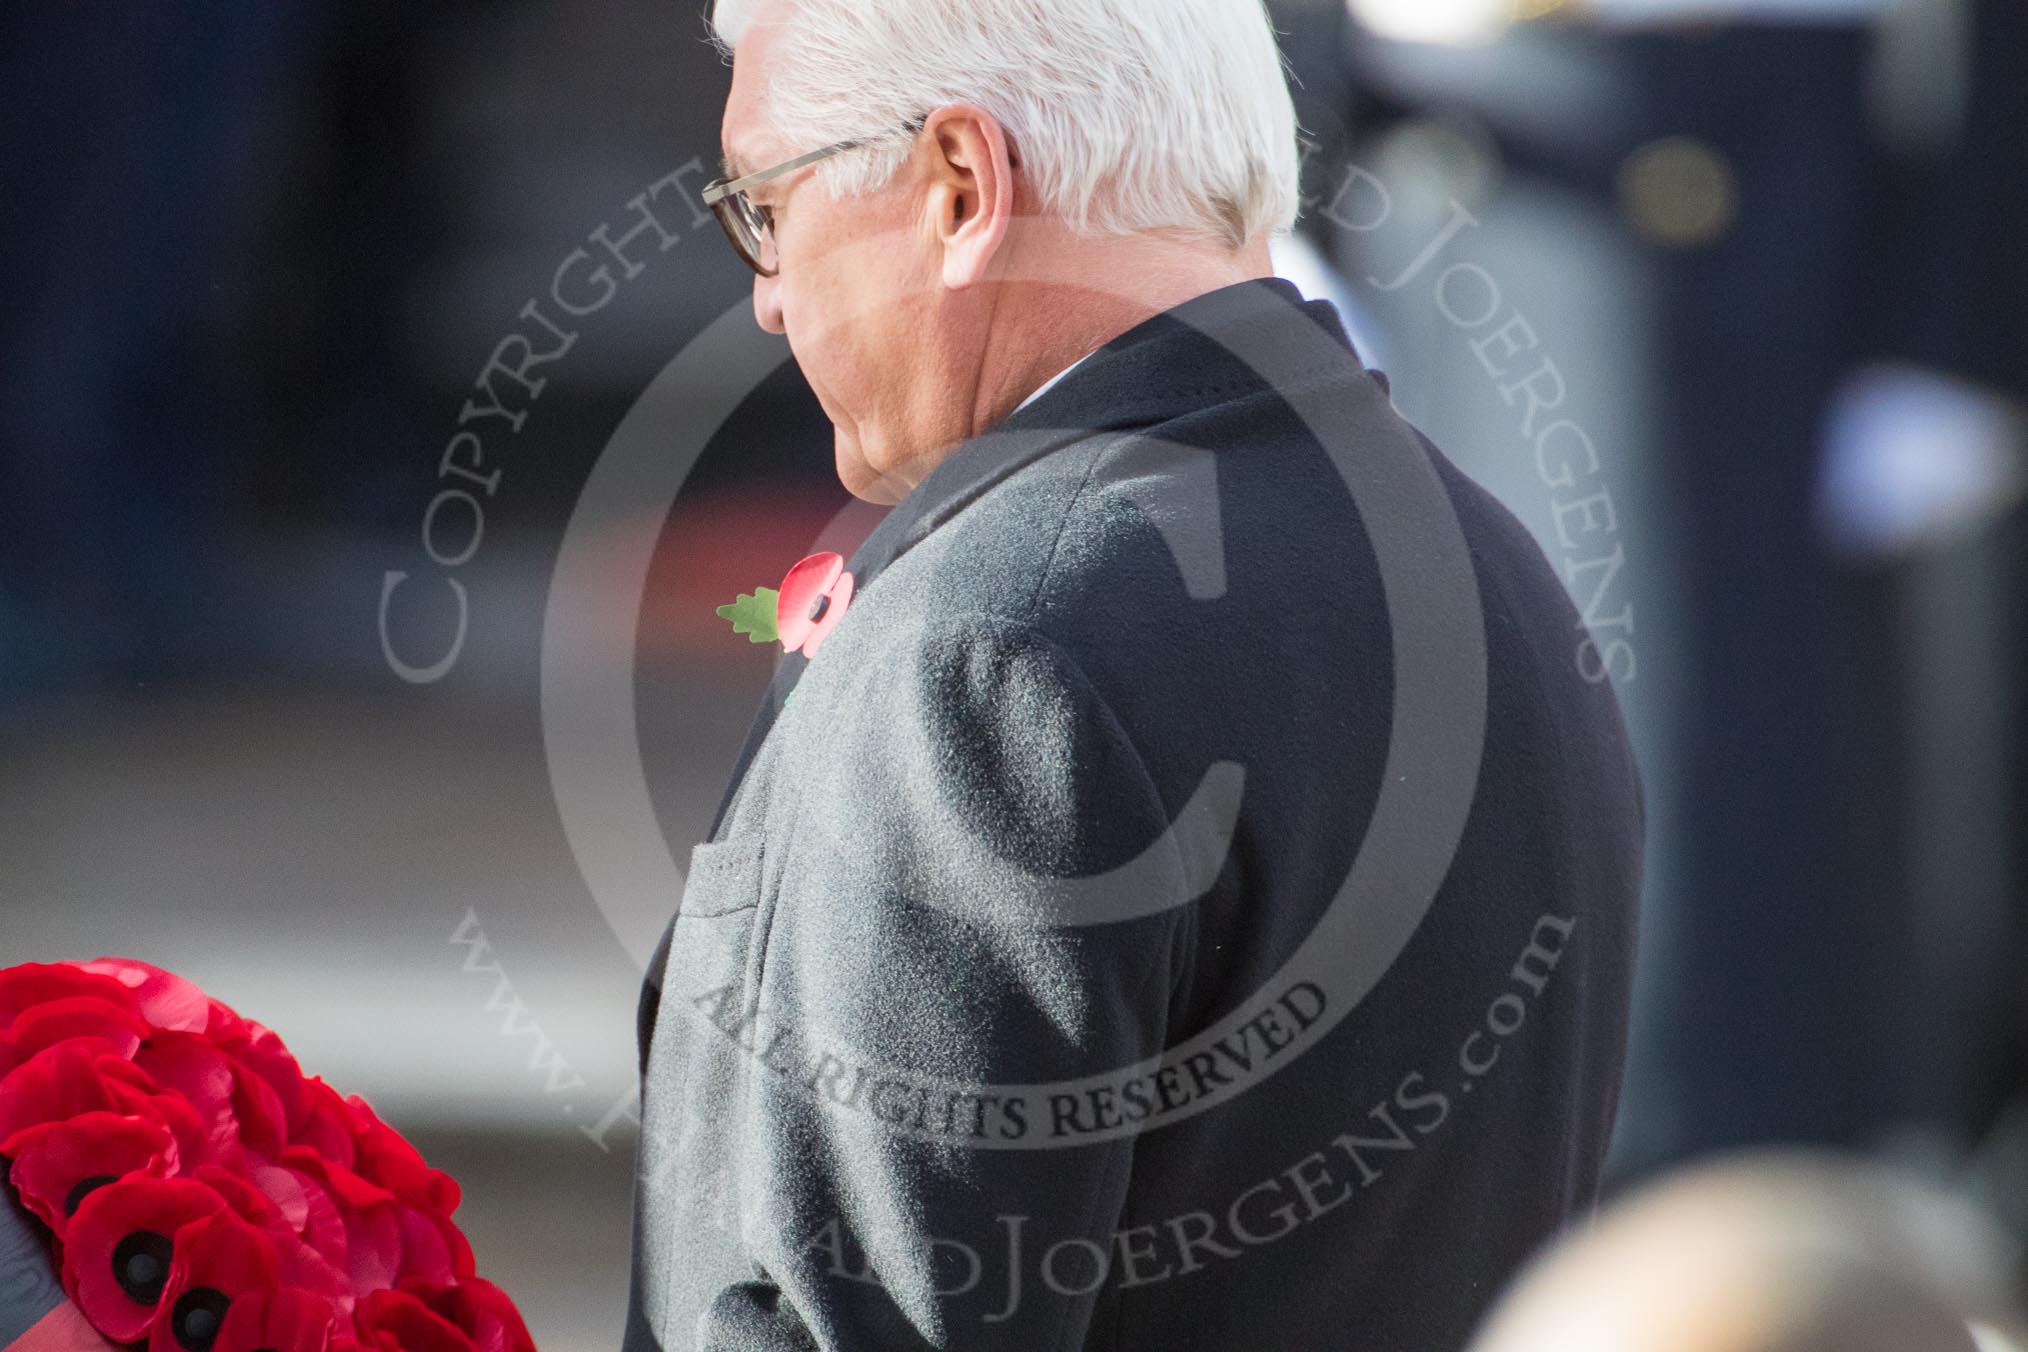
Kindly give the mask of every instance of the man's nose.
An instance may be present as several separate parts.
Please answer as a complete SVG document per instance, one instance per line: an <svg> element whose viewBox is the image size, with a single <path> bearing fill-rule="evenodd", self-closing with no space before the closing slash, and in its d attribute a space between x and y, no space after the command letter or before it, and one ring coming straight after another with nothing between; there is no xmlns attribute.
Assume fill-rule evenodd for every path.
<svg viewBox="0 0 2028 1352"><path fill-rule="evenodd" d="M756 319L759 325L764 331L775 334L785 333L780 296L780 282L778 277L765 277L756 275L753 296Z"/></svg>

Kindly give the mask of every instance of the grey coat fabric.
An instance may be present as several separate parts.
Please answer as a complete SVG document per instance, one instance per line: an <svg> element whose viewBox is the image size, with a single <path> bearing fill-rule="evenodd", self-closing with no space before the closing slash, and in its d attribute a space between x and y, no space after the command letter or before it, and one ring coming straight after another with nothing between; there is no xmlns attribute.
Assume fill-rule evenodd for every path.
<svg viewBox="0 0 2028 1352"><path fill-rule="evenodd" d="M1211 291L1114 339L1036 401L940 463L848 561L858 590L816 658L785 657L642 993L643 1097L627 1349L811 1349L1455 1349L1525 1254L1591 1202L1619 1088L1641 854L1642 795L1611 687L1585 679L1581 626L1553 571L1521 526L1398 417L1327 306L1268 279ZM1335 979L1276 986L1285 965L1326 922L1369 837L1400 833L1399 796L1456 771L1404 758L1396 677L1414 669L1402 635L1467 624L1485 671L1464 670L1455 722L1473 752L1455 823L1410 818L1402 877L1427 871L1434 899L1377 892L1374 915L1405 915L1398 954L1382 921L1333 950L1331 973L1371 971L1356 999L1340 999ZM1330 410L1328 433L1355 461L1411 460L1432 516L1376 531L1297 408ZM1407 603L1449 531L1478 602L1434 617ZM1255 1007L1263 1011L1198 1055L1164 1064L1163 1054ZM1287 355L1271 380L1232 349Z"/></svg>

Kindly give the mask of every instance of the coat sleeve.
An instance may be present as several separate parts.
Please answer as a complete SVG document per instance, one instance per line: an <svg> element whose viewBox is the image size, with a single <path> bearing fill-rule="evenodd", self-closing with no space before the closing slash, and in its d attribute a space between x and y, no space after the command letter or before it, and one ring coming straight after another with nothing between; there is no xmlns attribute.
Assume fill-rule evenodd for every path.
<svg viewBox="0 0 2028 1352"><path fill-rule="evenodd" d="M1077 1348L1103 1311L1135 1153L1133 1139L1082 1140L1103 1117L1089 1100L1036 1087L1126 1068L1161 1052L1190 933L1183 869L1161 796L1113 710L1066 652L1021 622L964 615L923 621L879 645L838 646L840 696L814 698L794 716L831 722L797 729L790 745L822 747L800 766L786 848L766 875L773 894L749 1007L724 1020L751 1051L743 1082L742 1243L754 1276L718 1291L698 1323L698 1346L716 1351ZM1172 904L1129 906L1139 917L1099 923L1120 888L1155 889Z"/></svg>

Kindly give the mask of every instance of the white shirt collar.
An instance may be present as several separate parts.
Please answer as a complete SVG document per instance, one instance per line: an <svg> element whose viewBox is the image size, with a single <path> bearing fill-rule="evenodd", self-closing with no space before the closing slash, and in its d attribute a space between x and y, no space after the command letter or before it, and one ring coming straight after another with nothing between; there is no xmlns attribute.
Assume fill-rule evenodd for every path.
<svg viewBox="0 0 2028 1352"><path fill-rule="evenodd" d="M1091 354L1087 353L1085 357L1079 358L1047 381L1033 392L1016 407L1015 412L1033 402L1066 376L1073 369Z"/></svg>

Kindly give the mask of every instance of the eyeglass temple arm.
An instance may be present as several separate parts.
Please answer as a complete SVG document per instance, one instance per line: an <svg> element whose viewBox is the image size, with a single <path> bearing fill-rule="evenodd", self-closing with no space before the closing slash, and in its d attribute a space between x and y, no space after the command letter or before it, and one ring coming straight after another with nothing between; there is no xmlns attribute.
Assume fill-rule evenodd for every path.
<svg viewBox="0 0 2028 1352"><path fill-rule="evenodd" d="M807 153L782 163L732 181L707 186L701 195L702 204L709 206L725 197L788 173L824 158L866 143L875 138L865 137L841 141ZM918 117L903 124L901 129L912 132L919 131L924 124L925 118Z"/></svg>

